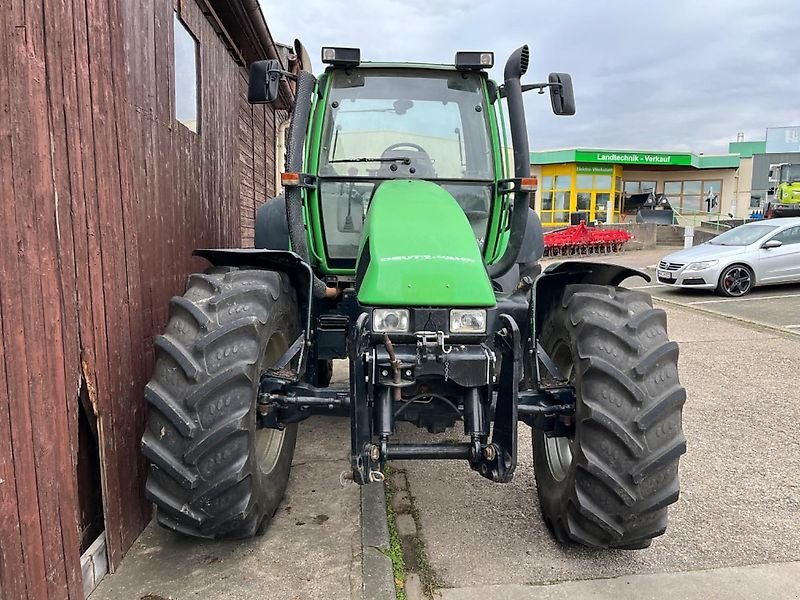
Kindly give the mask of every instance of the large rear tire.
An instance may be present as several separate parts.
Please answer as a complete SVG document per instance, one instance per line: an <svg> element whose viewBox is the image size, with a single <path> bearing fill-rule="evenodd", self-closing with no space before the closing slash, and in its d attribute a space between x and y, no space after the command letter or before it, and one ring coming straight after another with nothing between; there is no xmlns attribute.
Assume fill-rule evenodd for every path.
<svg viewBox="0 0 800 600"><path fill-rule="evenodd" d="M533 449L537 489L544 520L560 542L575 542L592 547L637 549L649 546L651 539L664 533L667 525L667 506L679 499L678 460L686 449L681 420L686 394L677 377L678 346L667 338L665 312L653 308L649 295L611 286L570 285L546 321L539 343L574 386L577 394L574 434L569 437L547 437L542 431L533 430Z"/></svg>
<svg viewBox="0 0 800 600"><path fill-rule="evenodd" d="M276 511L286 489L298 428L291 424L281 431L257 427L256 401L261 373L277 361L300 333L296 297L286 275L270 271L215 268L203 274L190 275L185 295L172 298L168 325L164 334L155 338L156 360L154 375L144 390L150 412L142 441L143 454L151 461L145 494L156 505L159 524L190 536L209 538L241 538L255 535Z"/></svg>

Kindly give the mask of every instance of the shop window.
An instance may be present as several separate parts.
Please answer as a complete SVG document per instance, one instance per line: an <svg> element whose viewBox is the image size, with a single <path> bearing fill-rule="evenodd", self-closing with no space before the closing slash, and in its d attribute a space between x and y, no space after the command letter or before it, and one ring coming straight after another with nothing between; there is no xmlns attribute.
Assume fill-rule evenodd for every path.
<svg viewBox="0 0 800 600"><path fill-rule="evenodd" d="M656 182L652 181L625 181L624 186L624 192L629 195L634 194L654 192L656 188ZM616 189L620 189L619 183Z"/></svg>
<svg viewBox="0 0 800 600"><path fill-rule="evenodd" d="M174 15L174 111L175 119L190 130L196 133L199 129L200 104L199 99L199 45L197 40L176 12Z"/></svg>
<svg viewBox="0 0 800 600"><path fill-rule="evenodd" d="M577 189L585 190L586 189L592 189L593 185L593 180L592 182L593 176L591 175L577 175L576 181L576 185Z"/></svg>
<svg viewBox="0 0 800 600"><path fill-rule="evenodd" d="M702 208L708 212L720 212L721 208L721 194L722 180L706 180L702 182L702 196L704 208Z"/></svg>
<svg viewBox="0 0 800 600"><path fill-rule="evenodd" d="M677 197L681 196L682 186L681 182L665 182L664 187L665 194L672 196Z"/></svg>
<svg viewBox="0 0 800 600"><path fill-rule="evenodd" d="M541 204L539 213L542 222L546 224L559 224L569 222L569 217L571 196L572 176L568 175L557 175L553 176L544 176L541 178L542 186L541 185L540 200Z"/></svg>
<svg viewBox="0 0 800 600"><path fill-rule="evenodd" d="M565 223L569 221L569 215L571 192L567 190L568 191L556 191L555 196L555 211L553 214L553 222L560 223Z"/></svg>
<svg viewBox="0 0 800 600"><path fill-rule="evenodd" d="M664 183L664 191L672 207L680 211L691 212L719 212L722 180L687 180L685 181L669 181Z"/></svg>
<svg viewBox="0 0 800 600"><path fill-rule="evenodd" d="M594 183L594 189L599 190L611 190L612 186L612 177L609 175L596 175Z"/></svg>
<svg viewBox="0 0 800 600"><path fill-rule="evenodd" d="M595 197L595 220L605 223L608 219L608 203L611 198L611 194L604 192L598 192Z"/></svg>

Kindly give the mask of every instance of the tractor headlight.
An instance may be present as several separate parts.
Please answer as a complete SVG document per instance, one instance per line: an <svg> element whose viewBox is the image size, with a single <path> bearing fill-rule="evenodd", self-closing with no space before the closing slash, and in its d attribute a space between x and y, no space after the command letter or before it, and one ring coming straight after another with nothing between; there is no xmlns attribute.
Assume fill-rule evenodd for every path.
<svg viewBox="0 0 800 600"><path fill-rule="evenodd" d="M482 333L486 331L486 311L482 309L453 309L450 313L450 332L454 334L459 333Z"/></svg>
<svg viewBox="0 0 800 600"><path fill-rule="evenodd" d="M403 333L408 331L409 327L409 311L406 309L382 308L373 310L372 319L373 331L379 333Z"/></svg>

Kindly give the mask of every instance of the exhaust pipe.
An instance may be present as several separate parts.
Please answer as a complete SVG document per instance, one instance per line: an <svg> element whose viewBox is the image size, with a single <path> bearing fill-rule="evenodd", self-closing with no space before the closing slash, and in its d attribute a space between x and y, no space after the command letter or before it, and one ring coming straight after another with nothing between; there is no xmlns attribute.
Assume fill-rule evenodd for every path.
<svg viewBox="0 0 800 600"><path fill-rule="evenodd" d="M287 172L297 173L302 172L304 140L310 116L311 101L316 79L310 72L300 71L297 77L296 100L288 132L288 143L285 168ZM301 189L293 186L285 188L287 222L289 230L289 236L292 248L305 262L310 263L310 259L303 214ZM336 293L336 288L328 288L322 280L314 276L312 286L312 295L317 298L330 297Z"/></svg>
<svg viewBox="0 0 800 600"><path fill-rule="evenodd" d="M506 63L504 71L504 88L507 101L514 157L515 177L520 178L530 177L530 158L521 82L521 78L526 72L529 64L530 54L528 46L524 45L512 53ZM508 244L504 253L497 262L487 267L487 274L493 279L500 277L509 271L517 261L525 234L528 218L530 202L530 192L518 191L514 196ZM541 225L537 216L533 224L541 229Z"/></svg>

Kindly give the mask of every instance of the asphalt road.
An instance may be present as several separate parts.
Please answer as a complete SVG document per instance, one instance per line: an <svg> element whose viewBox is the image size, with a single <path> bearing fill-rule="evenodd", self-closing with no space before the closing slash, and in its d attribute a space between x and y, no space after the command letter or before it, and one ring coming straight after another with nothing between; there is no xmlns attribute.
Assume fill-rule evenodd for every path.
<svg viewBox="0 0 800 600"><path fill-rule="evenodd" d="M653 281L648 283L639 278L631 278L622 283L626 287L641 289L656 297L672 304L683 306L717 315L721 315L766 328L777 328L786 332L800 335L800 284L768 286L756 288L742 298L728 298L722 297L711 291L681 289L656 283L654 274L655 266L662 257L676 250L676 248L661 248L654 250L629 252L611 256L593 256L581 257L577 260L595 260L625 264L645 270L651 275Z"/></svg>
<svg viewBox="0 0 800 600"><path fill-rule="evenodd" d="M668 286L650 284L645 289L657 298L699 310L707 311L754 323L783 329L800 336L800 284L775 286L757 288L742 298L725 298L706 292L676 289ZM633 283L632 287L641 287Z"/></svg>

